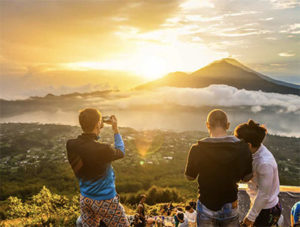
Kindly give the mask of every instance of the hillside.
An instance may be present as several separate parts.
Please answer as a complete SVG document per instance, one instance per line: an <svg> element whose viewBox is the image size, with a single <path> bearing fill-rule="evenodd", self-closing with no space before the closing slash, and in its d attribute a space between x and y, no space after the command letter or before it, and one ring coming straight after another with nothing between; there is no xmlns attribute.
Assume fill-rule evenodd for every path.
<svg viewBox="0 0 300 227"><path fill-rule="evenodd" d="M76 137L81 131L79 127L49 124L45 125L36 124L10 123L0 125L1 131L1 139L0 144L1 148L0 169L1 174L0 195L0 200L5 200L11 195L25 199L38 192L43 185L47 186L53 192L66 195L75 195L78 190L77 182L67 160L65 146L67 139ZM191 145L201 138L207 136L207 132L195 131L177 133L169 131L154 130L148 131L137 131L130 128L120 128L126 147L126 158L112 163L116 171L118 192L122 195L133 193L143 190L147 190L152 186L176 188L184 197L189 198L194 197L197 190L194 182L187 182L183 176L187 153ZM300 139L298 138L268 135L265 144L274 155L278 163L280 174L280 181L282 185L299 185L299 155ZM105 128L101 134L101 141L113 144L113 136L110 128Z"/></svg>
<svg viewBox="0 0 300 227"><path fill-rule="evenodd" d="M243 65L234 59L226 58L221 60L214 62L190 74L185 73L181 72L171 73L162 78L136 87L137 90L146 89L151 89L164 86L179 87L201 88L206 87L212 84L223 84L235 87L239 89L254 90L259 90L267 92L274 92L284 94L291 94L300 95L300 86L272 79L249 68Z"/></svg>
<svg viewBox="0 0 300 227"><path fill-rule="evenodd" d="M79 214L78 205L78 183L67 160L65 146L67 139L77 137L81 132L79 127L65 125L41 124L7 123L9 124L0 124L1 134L0 144L1 148L0 167L1 180L0 189L0 219L12 219L12 227L21 218L28 217L29 223L42 222L40 213L49 214L48 209L51 209L51 218L47 221L64 222L64 226L73 226L75 221ZM189 131L178 133L170 131L153 130L139 131L129 128L120 128L126 149L126 158L112 163L116 173L117 190L123 204L130 208L138 202L140 192L149 195L147 203L154 206L148 210L155 215L158 211L156 203L172 201L185 202L197 197L197 187L196 182L190 182L185 179L183 174L187 153L191 145L201 138L207 136L207 132L195 131ZM281 185L299 185L299 155L300 139L298 138L268 135L266 139L265 144L273 154L277 161L279 170ZM281 193L280 198L287 215L291 207L300 195L285 194ZM105 127L101 133L101 141L113 144L113 137L111 129ZM245 193L239 193L242 218L249 206ZM9 200L9 196L16 196ZM45 185L48 189L43 188ZM48 192L49 188L52 193Z"/></svg>

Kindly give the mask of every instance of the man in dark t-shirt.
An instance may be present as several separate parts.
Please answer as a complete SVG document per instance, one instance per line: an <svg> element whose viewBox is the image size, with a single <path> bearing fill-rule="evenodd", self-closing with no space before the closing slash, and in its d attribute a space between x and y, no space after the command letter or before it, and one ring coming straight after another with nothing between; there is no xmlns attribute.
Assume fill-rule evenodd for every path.
<svg viewBox="0 0 300 227"><path fill-rule="evenodd" d="M207 126L210 137L201 140L190 149L186 166L185 173L188 180L195 180L197 177L199 188L199 199L197 205L197 226L239 226L237 204L238 182L242 180L246 181L250 180L252 173L252 156L247 143L243 142L233 136L228 136L226 132L229 127L226 113L221 110L217 109L210 112L207 118Z"/></svg>

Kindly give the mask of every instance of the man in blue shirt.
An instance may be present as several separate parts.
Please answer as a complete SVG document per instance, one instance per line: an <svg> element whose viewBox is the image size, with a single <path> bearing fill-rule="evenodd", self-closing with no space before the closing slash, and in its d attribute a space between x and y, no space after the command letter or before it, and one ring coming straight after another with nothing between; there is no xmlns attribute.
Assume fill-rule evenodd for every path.
<svg viewBox="0 0 300 227"><path fill-rule="evenodd" d="M99 226L100 220L101 220L108 226L119 226L117 227L130 226L123 207L119 202L119 198L116 192L115 185L115 175L111 163L113 161L124 157L125 153L125 149L123 141L118 129L116 116L112 115L106 123L112 125L112 129L114 133L114 148L109 144L98 142L100 131L103 126L103 120L101 114L97 109L91 108L87 108L79 112L79 122L83 131L83 133L76 138L68 140L66 145L68 158L70 164L75 174L79 181L80 191L80 207L82 223L83 226Z"/></svg>

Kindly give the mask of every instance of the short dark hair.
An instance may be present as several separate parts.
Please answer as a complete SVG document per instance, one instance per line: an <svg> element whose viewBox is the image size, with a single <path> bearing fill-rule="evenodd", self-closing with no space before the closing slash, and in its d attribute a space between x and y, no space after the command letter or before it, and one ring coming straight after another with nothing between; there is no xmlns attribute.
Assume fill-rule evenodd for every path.
<svg viewBox="0 0 300 227"><path fill-rule="evenodd" d="M189 204L194 210L196 207L196 202L192 201L190 201Z"/></svg>
<svg viewBox="0 0 300 227"><path fill-rule="evenodd" d="M264 139L267 133L267 129L262 125L253 121L254 120L250 120L246 123L243 123L237 126L234 131L234 134L237 138L242 139L246 142L251 144L252 146L257 148L260 146Z"/></svg>
<svg viewBox="0 0 300 227"><path fill-rule="evenodd" d="M210 127L214 128L219 127L221 127L225 129L227 128L228 120L227 115L223 110L219 109L215 109L211 111L210 112L207 117L207 121Z"/></svg>
<svg viewBox="0 0 300 227"><path fill-rule="evenodd" d="M184 220L184 214L181 212L180 211L177 215L177 216L180 220Z"/></svg>
<svg viewBox="0 0 300 227"><path fill-rule="evenodd" d="M79 114L79 122L83 131L85 132L89 132L93 131L93 130L98 122L99 122L101 118L101 114L97 109L93 108L86 108L82 110L81 110Z"/></svg>
<svg viewBox="0 0 300 227"><path fill-rule="evenodd" d="M191 209L191 205L190 207L189 205L185 207L185 210L189 211Z"/></svg>

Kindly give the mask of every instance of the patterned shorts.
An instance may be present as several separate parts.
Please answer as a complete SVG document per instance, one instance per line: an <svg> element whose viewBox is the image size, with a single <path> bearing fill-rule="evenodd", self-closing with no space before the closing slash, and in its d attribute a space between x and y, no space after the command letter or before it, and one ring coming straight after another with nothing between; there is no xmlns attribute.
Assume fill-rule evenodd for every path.
<svg viewBox="0 0 300 227"><path fill-rule="evenodd" d="M107 227L128 227L129 223L127 218L123 206L119 202L118 196L108 200L94 200L84 196L80 195L80 206L82 222L82 226L85 227L93 226L98 227L101 219L105 223Z"/></svg>

